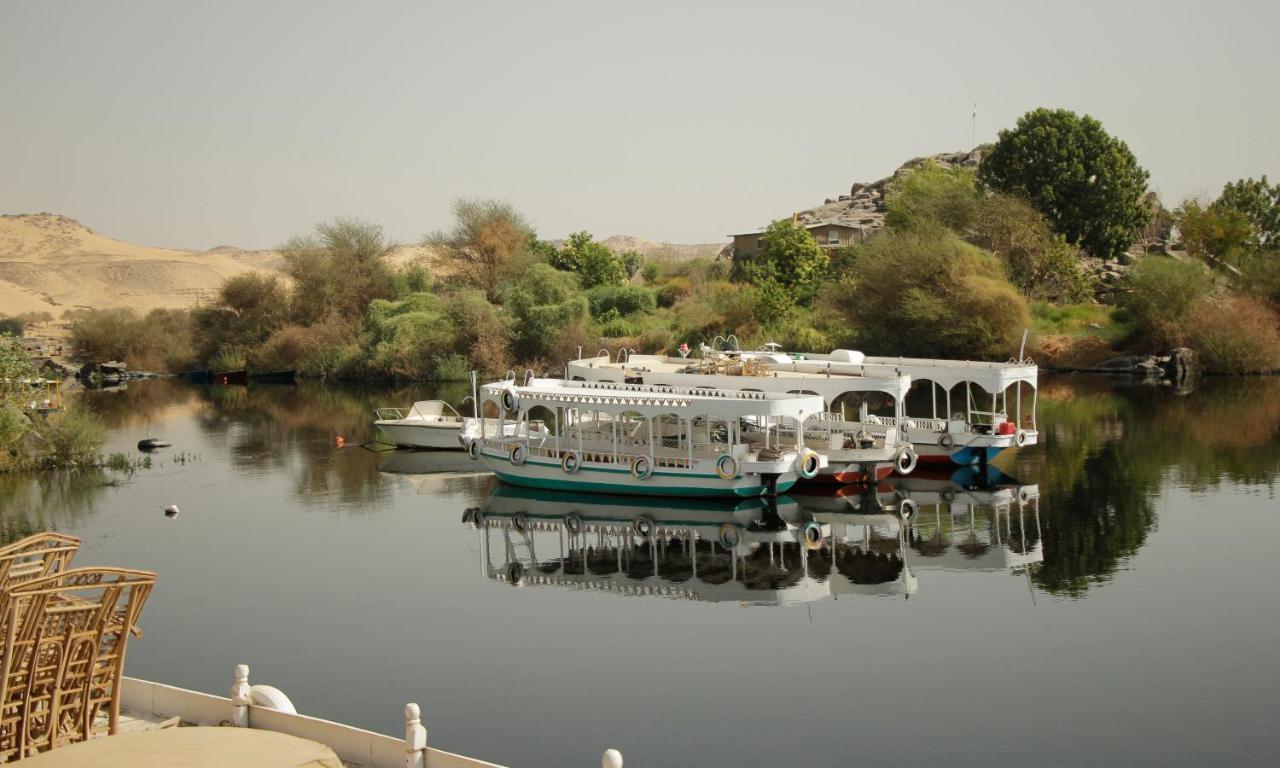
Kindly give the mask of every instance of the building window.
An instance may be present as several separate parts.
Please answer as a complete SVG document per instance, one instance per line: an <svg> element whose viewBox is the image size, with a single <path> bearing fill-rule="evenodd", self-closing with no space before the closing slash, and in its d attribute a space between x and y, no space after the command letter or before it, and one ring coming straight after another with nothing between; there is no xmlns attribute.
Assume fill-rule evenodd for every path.
<svg viewBox="0 0 1280 768"><path fill-rule="evenodd" d="M835 229L829 229L827 233L827 245L839 245L840 243L839 231Z"/></svg>

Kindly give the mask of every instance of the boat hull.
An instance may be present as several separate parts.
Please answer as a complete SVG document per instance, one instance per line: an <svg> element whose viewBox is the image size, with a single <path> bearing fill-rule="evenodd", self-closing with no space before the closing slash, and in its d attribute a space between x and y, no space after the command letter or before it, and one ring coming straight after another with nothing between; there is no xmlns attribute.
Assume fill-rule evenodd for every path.
<svg viewBox="0 0 1280 768"><path fill-rule="evenodd" d="M513 464L506 455L487 449L482 452L482 460L503 483L527 488L627 495L690 497L721 497L730 498L753 497L785 492L796 483L796 475L792 472L779 474L776 484L770 487L761 475L747 474L725 480L717 475L686 471L657 470L647 479L638 479L626 468L595 466L585 461L576 472L566 473L558 462L531 456L518 466Z"/></svg>
<svg viewBox="0 0 1280 768"><path fill-rule="evenodd" d="M893 466L889 464L875 464L870 468L865 464L837 464L824 467L814 479L802 482L816 484L858 484L873 483L885 478L893 473Z"/></svg>
<svg viewBox="0 0 1280 768"><path fill-rule="evenodd" d="M388 441L402 447L443 450L461 450L462 446L459 439L462 429L461 425L451 424L432 425L429 423L411 424L402 424L386 421L374 421L375 426L387 437Z"/></svg>

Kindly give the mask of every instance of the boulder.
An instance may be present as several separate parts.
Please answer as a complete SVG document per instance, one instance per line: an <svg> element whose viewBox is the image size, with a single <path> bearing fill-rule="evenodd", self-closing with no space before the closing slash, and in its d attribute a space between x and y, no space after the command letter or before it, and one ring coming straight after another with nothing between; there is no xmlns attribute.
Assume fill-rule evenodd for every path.
<svg viewBox="0 0 1280 768"><path fill-rule="evenodd" d="M1180 347L1169 351L1160 358L1160 365L1166 376L1176 382L1196 379L1201 375L1202 369L1196 352L1190 348Z"/></svg>

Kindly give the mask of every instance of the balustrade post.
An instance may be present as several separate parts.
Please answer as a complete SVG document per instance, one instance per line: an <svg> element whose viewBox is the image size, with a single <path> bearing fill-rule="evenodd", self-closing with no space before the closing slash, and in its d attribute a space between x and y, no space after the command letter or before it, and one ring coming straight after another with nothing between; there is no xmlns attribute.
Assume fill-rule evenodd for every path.
<svg viewBox="0 0 1280 768"><path fill-rule="evenodd" d="M616 749L610 748L603 753L601 764L602 768L623 768L623 758L620 752Z"/></svg>
<svg viewBox="0 0 1280 768"><path fill-rule="evenodd" d="M406 723L405 738L405 768L426 768L427 729L421 724L419 704L410 703L405 706L405 719Z"/></svg>
<svg viewBox="0 0 1280 768"><path fill-rule="evenodd" d="M249 727L249 710L251 702L251 689L248 681L249 673L249 665L239 664L234 668L234 681L231 691L232 713L231 723L234 727Z"/></svg>

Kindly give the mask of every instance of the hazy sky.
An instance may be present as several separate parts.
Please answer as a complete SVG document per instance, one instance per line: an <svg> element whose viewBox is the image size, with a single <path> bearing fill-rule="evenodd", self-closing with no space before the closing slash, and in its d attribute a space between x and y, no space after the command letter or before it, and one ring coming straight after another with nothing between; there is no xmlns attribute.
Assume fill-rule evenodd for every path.
<svg viewBox="0 0 1280 768"><path fill-rule="evenodd" d="M464 2L342 3L0 2L0 212L58 211L114 237L153 245L270 247L337 214L367 217L406 242L449 223L451 201L460 196L502 197L520 208L547 238L586 228L600 237L621 233L677 242L715 241L846 192L851 182L880 179L909 157L970 147L972 104L978 102L977 141L987 141L1034 106L1064 107L1091 114L1130 145L1165 201L1217 192L1231 178L1280 173L1275 46L1280 2L908 2L754 3Z"/></svg>

